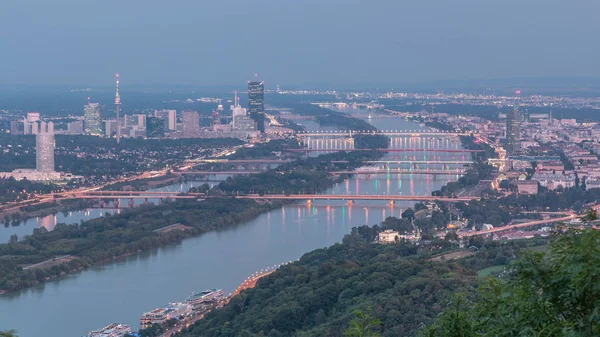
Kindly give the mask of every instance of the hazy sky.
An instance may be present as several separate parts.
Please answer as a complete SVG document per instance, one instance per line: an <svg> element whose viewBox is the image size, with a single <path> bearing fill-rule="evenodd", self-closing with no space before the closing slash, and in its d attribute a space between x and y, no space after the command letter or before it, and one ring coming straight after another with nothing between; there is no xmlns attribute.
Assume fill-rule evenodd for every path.
<svg viewBox="0 0 600 337"><path fill-rule="evenodd" d="M598 35L600 31L600 0L260 0L0 0L0 83L63 84L109 84L115 71L122 73L122 83L147 84L236 84L248 80L256 73L269 84L338 83L401 83L451 79L564 76L600 76L600 45Z"/></svg>

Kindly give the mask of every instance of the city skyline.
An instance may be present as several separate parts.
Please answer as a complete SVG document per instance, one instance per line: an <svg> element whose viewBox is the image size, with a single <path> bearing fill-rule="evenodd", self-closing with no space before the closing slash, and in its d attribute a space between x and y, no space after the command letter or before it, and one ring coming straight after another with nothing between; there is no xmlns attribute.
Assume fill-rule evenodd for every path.
<svg viewBox="0 0 600 337"><path fill-rule="evenodd" d="M574 3L532 1L524 3L516 0L494 3L482 3L463 0L451 3L435 0L424 3L385 0L377 3L360 1L344 2L333 0L326 3L311 1L283 4L272 1L252 5L240 0L218 3L183 1L176 3L150 3L130 2L123 4L110 1L74 6L66 0L55 1L50 5L38 0L34 6L17 2L0 4L0 13L7 13L0 22L3 31L11 32L5 40L9 52L0 68L3 73L2 83L93 84L108 84L104 74L118 70L126 74L129 84L222 84L239 83L258 73L270 84L337 83L417 83L454 79L530 77L600 77L597 58L598 48L593 42L599 24L593 14L600 10L600 4L594 0ZM52 51L39 58L38 47ZM225 26L222 19L225 14L230 18Z"/></svg>

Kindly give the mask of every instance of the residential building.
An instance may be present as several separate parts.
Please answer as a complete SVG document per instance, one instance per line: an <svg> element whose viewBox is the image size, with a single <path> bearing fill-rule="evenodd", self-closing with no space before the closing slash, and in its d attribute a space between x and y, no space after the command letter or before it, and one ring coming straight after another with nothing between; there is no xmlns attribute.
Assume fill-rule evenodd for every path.
<svg viewBox="0 0 600 337"><path fill-rule="evenodd" d="M382 244L394 243L398 240L400 239L399 236L399 232L388 229L381 232L379 233L378 238L378 242Z"/></svg>
<svg viewBox="0 0 600 337"><path fill-rule="evenodd" d="M530 195L539 193L538 192L538 190L539 182L535 180L516 180L511 183L515 185L519 194L530 194Z"/></svg>
<svg viewBox="0 0 600 337"><path fill-rule="evenodd" d="M38 112L28 112L24 120L23 121L23 134L27 135L30 134L37 134L38 128L38 123L40 120L40 113Z"/></svg>
<svg viewBox="0 0 600 337"><path fill-rule="evenodd" d="M183 138L194 138L199 136L200 132L200 124L199 113L192 111L184 111L182 115L183 127Z"/></svg>

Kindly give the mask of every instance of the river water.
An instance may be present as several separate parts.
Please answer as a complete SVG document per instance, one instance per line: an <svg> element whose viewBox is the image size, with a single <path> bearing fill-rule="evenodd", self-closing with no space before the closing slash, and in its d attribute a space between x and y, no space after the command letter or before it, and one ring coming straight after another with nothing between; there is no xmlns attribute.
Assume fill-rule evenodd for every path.
<svg viewBox="0 0 600 337"><path fill-rule="evenodd" d="M297 259L307 252L340 242L353 226L378 223L389 216L399 216L410 203L390 205L386 202L358 201L351 205L341 202L316 202L311 205L301 202L268 212L242 225L184 240L181 244L164 247L157 250L123 258L111 263L94 266L82 272L76 273L25 290L0 295L0 329L16 329L20 337L37 337L44 336L77 337L114 322L122 322L138 328L140 314L170 302L182 301L193 292L213 288L221 288L227 293L233 291L248 275L263 268ZM456 175L395 175L356 176L333 187L326 193L341 194L418 194L427 195L449 181L458 179ZM72 223L98 216L107 211L95 209L31 220L19 227L0 228L3 238L15 233L19 235L29 234L34 227L47 226L52 229L53 224L60 222ZM468 160L471 155L458 153L409 153L399 152L386 155L389 160L410 158L414 160L433 159ZM369 121L379 129L422 129L419 125L399 119L375 118ZM435 140L433 145L442 148L456 148L460 146L450 140ZM161 190L177 190L199 185L204 182L191 182L162 188ZM395 147L417 147L412 144L396 142Z"/></svg>

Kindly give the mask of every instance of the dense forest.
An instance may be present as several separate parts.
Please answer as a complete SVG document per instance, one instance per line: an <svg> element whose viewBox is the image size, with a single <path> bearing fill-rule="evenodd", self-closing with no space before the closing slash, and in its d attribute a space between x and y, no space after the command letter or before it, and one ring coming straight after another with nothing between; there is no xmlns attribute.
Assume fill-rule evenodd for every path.
<svg viewBox="0 0 600 337"><path fill-rule="evenodd" d="M219 184L218 190L230 194L242 193L271 194L315 193L331 186L334 181L329 171L344 170L350 170L360 166L364 160L375 160L381 157L382 153L377 151L353 151L351 152L339 152L321 155L317 157L286 163L264 173L245 176L230 177ZM332 161L347 161L347 163L332 163ZM337 177L335 181L340 181L345 177Z"/></svg>
<svg viewBox="0 0 600 337"><path fill-rule="evenodd" d="M582 232L574 231L561 235L544 251L529 252L512 264L497 278L490 278L480 286L476 296L455 296L453 300L435 322L420 332L422 337L445 337L546 336L553 337L572 336L591 337L600 335L600 289L597 284L600 277L600 232L596 230L589 230Z"/></svg>
<svg viewBox="0 0 600 337"><path fill-rule="evenodd" d="M412 336L436 319L453 293L474 294L479 281L477 270L492 266L506 264L509 260L520 256L530 247L545 244L545 240L515 241L504 244L489 242L467 260L448 261L432 259L432 252L439 252L442 246L449 245L448 241L438 241L419 246L404 242L388 245L372 244L372 239L378 230L401 224L400 219L390 218L379 226L354 228L344 239L342 243L307 253L298 261L280 268L277 272L259 281L256 287L237 296L225 307L212 312L181 335L183 337L229 337L238 336L255 337L262 336L291 337L325 336L336 337L345 336L355 318L355 311L363 312L382 324L375 325L370 336Z"/></svg>

